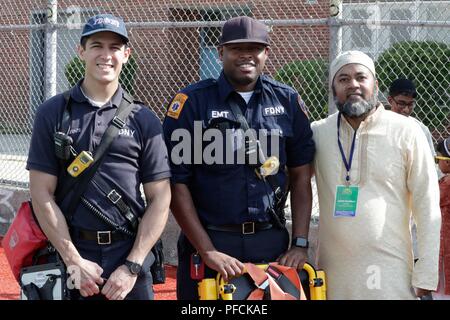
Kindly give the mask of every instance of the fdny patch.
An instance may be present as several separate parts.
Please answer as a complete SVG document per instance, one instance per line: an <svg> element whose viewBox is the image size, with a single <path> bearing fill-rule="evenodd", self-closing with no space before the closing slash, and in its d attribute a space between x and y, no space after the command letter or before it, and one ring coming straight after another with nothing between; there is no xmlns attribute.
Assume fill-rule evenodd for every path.
<svg viewBox="0 0 450 320"><path fill-rule="evenodd" d="M309 119L308 111L304 102L301 98L299 94L298 97L298 103L301 109L307 118Z"/></svg>
<svg viewBox="0 0 450 320"><path fill-rule="evenodd" d="M175 119L178 119L179 116L185 103L188 98L188 96L184 94L180 93L178 93L172 101L169 107L166 115Z"/></svg>
<svg viewBox="0 0 450 320"><path fill-rule="evenodd" d="M275 107L265 107L263 110L263 115L266 116L277 116L285 114L285 108L282 106L277 106Z"/></svg>

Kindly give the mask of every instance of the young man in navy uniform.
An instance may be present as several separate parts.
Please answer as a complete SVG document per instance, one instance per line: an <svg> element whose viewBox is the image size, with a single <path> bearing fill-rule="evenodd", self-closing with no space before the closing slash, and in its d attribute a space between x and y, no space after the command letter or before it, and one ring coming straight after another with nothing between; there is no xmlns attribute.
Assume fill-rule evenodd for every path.
<svg viewBox="0 0 450 320"><path fill-rule="evenodd" d="M164 133L170 156L172 173L172 196L171 209L182 230L178 243L177 299L198 299L197 282L203 278L214 277L217 271L226 279L243 273L245 262L266 263L278 260L281 264L301 269L307 257L308 235L312 201L310 178L310 164L313 159L315 149L305 106L295 90L262 74L269 50L268 30L265 24L248 17L237 17L227 21L223 27L218 49L220 60L224 63L220 78L201 81L180 91L170 103L163 125ZM235 157L245 144L239 129L242 125L231 105L239 107L250 128L256 130L260 141L266 131L267 144L266 157L277 154L280 162L278 173L274 175L277 186L271 185L256 175L254 166L237 161ZM289 248L289 235L286 228L275 223L271 210L274 204L274 190L278 187L285 190L288 183L290 187L292 218L292 244ZM219 131L224 139L222 146L228 145L224 141L230 137L236 144L222 153L223 158L212 162L202 157L208 149L209 142L197 143L198 127L201 135L211 129ZM189 147L180 152L180 145L188 141L178 138L187 132L191 135ZM233 161L229 162L230 154L226 154L231 148ZM218 147L215 157L222 151ZM273 132L277 132L276 138L272 137Z"/></svg>
<svg viewBox="0 0 450 320"><path fill-rule="evenodd" d="M30 172L30 189L33 207L41 227L68 267L74 270L75 282L79 281L80 287L74 290L72 298L117 299L153 299L151 268L154 258L151 249L162 233L167 220L170 198L170 170L160 121L149 108L135 101L131 112L107 151L94 177L89 183L70 221L63 214L68 208L73 191L60 203L56 203L54 197L58 179L63 171L59 159L55 156L54 135L62 118L66 103L63 95L59 94L44 102L36 112L27 167ZM84 27L78 52L79 56L85 63L85 76L70 91L70 129L67 134L72 138L74 149L78 152L95 150L123 99L124 91L119 83L120 72L130 56L127 31L123 19L107 14L102 14L89 19ZM139 222L135 236L130 236L117 230L93 213L94 208L117 226L126 226L127 221L116 205L119 196ZM114 199L106 195L104 188L95 183L98 174L115 195ZM142 183L147 205L143 201L140 190Z"/></svg>

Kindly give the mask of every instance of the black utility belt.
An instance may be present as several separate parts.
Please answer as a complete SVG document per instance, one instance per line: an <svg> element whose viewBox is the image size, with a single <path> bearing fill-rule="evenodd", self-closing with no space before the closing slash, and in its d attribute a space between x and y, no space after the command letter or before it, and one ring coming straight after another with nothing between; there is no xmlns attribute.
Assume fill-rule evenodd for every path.
<svg viewBox="0 0 450 320"><path fill-rule="evenodd" d="M253 234L258 231L268 230L274 227L272 223L268 222L245 222L241 224L212 225L207 223L206 229L216 231L228 232L246 234Z"/></svg>
<svg viewBox="0 0 450 320"><path fill-rule="evenodd" d="M116 230L112 231L108 230L102 231L96 231L77 228L73 232L75 237L82 240L92 241L97 243L99 245L108 245L118 241L122 241L131 239L131 237L121 232Z"/></svg>

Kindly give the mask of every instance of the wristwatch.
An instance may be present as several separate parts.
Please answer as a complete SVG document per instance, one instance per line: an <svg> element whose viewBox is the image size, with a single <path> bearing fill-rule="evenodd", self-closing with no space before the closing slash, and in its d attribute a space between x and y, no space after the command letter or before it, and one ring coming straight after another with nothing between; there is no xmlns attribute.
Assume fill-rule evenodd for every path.
<svg viewBox="0 0 450 320"><path fill-rule="evenodd" d="M303 248L307 248L309 247L309 243L307 239L302 237L295 237L292 239L291 246L293 246Z"/></svg>
<svg viewBox="0 0 450 320"><path fill-rule="evenodd" d="M132 275L137 275L141 272L142 268L142 265L139 264L128 260L125 260L124 265L128 267L129 271Z"/></svg>

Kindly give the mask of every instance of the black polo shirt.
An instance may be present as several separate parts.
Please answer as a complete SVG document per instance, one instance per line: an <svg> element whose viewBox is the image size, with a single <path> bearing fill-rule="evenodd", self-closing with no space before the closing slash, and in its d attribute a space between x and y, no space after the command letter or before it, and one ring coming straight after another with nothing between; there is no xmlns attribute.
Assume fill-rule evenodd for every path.
<svg viewBox="0 0 450 320"><path fill-rule="evenodd" d="M112 143L97 172L109 184L121 193L125 201L137 215L143 216L145 205L140 192L140 185L150 182L170 177L170 170L168 162L167 151L163 138L160 120L149 108L140 103L136 103L125 124ZM122 99L123 90L120 86L110 101L100 108L92 105L80 89L81 80L76 86L71 89L71 120L69 134L74 142L74 147L77 152L86 151L93 151L100 143L102 136L112 119ZM55 156L54 141L53 136L61 120L65 105L64 95L59 94L46 101L38 108L34 123L27 165L27 170L35 170L58 176L61 169L59 159ZM84 197L96 206L111 219L117 223L122 224L126 222L118 210L92 182L84 193ZM82 205L78 205L73 217L72 226L94 230L107 230L111 228L103 223ZM60 206L63 211L67 208L71 194L69 194Z"/></svg>

